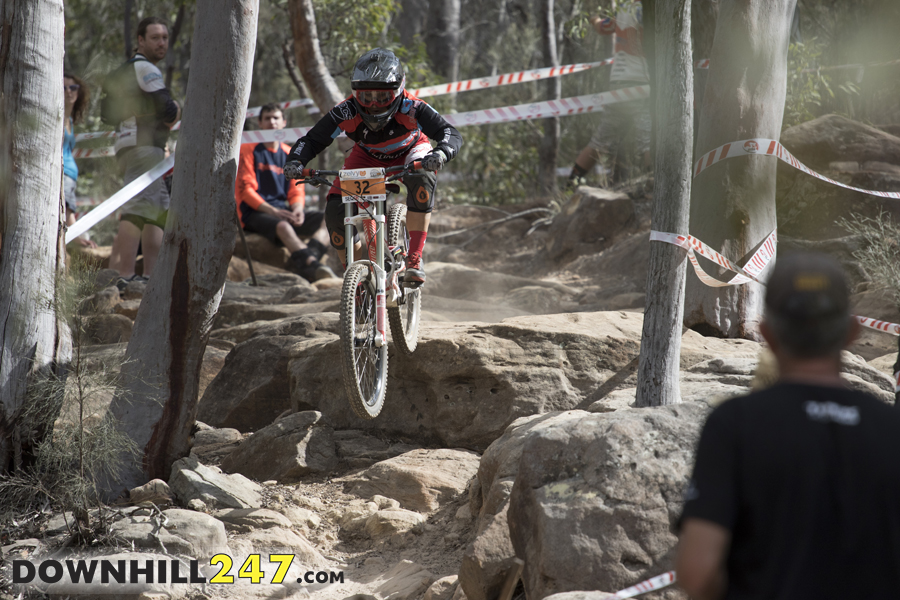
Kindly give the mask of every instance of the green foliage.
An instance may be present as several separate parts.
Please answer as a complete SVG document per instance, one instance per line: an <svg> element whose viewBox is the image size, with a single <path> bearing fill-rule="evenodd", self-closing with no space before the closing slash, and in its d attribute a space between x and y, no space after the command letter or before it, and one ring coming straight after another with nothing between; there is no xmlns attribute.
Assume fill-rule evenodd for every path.
<svg viewBox="0 0 900 600"><path fill-rule="evenodd" d="M56 314L68 324L72 333L73 358L67 372L60 376L49 376L31 386L21 417L20 429L35 440L33 460L13 475L0 477L0 530L8 530L29 515L45 513L47 507L73 513L77 519L71 524L72 532L85 541L91 539L89 508L101 506L98 486L105 479L114 480L119 472L123 455L133 455L136 450L131 440L118 431L112 419L106 415L106 407L116 388L117 372L107 367L87 364L82 349L86 336L79 310L93 291L97 268L76 259L66 275L60 275L55 299Z"/></svg>
<svg viewBox="0 0 900 600"><path fill-rule="evenodd" d="M538 182L537 175L539 131L531 122L483 126L476 128L470 127L465 130L465 143L460 154L453 163L455 177L453 183L445 186L439 193L443 198L449 196L452 202L476 202L488 204L509 204L519 202L533 196ZM530 139L523 135L523 129L530 134Z"/></svg>
<svg viewBox="0 0 900 600"><path fill-rule="evenodd" d="M854 251L853 255L868 275L869 282L887 290L897 307L900 307L900 224L895 223L889 214L881 212L875 217L867 217L853 212L848 218L839 219L838 224L845 228L851 235L861 236L864 242L860 248Z"/></svg>
<svg viewBox="0 0 900 600"><path fill-rule="evenodd" d="M400 5L394 0L374 0L363 2L356 0L315 0L316 23L321 45L332 73L336 77L349 76L353 65L360 55L372 48L380 46L393 47L392 41L387 34L387 26Z"/></svg>
<svg viewBox="0 0 900 600"><path fill-rule="evenodd" d="M858 94L858 88L853 82L845 81L835 84L831 75L816 68L823 53L823 46L815 38L806 43L791 43L789 49L789 63L783 128L787 128L815 118L830 110L835 110L836 95L834 87L845 97Z"/></svg>

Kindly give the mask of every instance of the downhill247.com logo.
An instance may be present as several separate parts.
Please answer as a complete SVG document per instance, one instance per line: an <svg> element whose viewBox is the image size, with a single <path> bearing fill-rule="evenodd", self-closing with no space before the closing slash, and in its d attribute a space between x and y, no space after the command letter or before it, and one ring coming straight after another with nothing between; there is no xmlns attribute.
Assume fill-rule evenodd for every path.
<svg viewBox="0 0 900 600"><path fill-rule="evenodd" d="M106 558L90 559L44 560L38 563L25 560L14 560L12 564L12 584L24 585L37 583L52 584L62 582L76 584L136 584L140 583L205 584L235 584L235 575L230 574L235 564L231 556L224 554L217 554L210 559L209 565L219 570L211 577L207 578L201 571L200 561L193 559L186 563L177 559L122 559L114 560ZM250 554L235 574L238 579L246 579L255 584L262 583L283 584L295 557L293 554L270 554L266 562L278 566L274 569L262 569L263 557L258 554ZM295 571L297 584L323 584L344 583L344 573L340 571L304 571Z"/></svg>

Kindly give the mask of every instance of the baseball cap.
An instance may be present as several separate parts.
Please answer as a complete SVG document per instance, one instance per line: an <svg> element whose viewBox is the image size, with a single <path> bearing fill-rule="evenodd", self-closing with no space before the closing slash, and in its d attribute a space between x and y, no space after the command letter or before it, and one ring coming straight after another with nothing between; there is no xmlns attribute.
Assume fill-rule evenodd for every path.
<svg viewBox="0 0 900 600"><path fill-rule="evenodd" d="M778 259L768 280L765 301L767 309L778 316L799 320L816 320L849 316L849 287L845 274L836 260L825 254L804 252L792 254Z"/></svg>

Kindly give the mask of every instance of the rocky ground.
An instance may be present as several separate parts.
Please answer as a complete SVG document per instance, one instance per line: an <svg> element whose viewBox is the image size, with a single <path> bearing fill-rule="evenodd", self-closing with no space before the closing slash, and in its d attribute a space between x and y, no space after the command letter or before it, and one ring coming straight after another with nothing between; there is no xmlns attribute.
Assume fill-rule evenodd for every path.
<svg viewBox="0 0 900 600"><path fill-rule="evenodd" d="M420 346L411 359L391 351L388 396L383 414L373 421L360 421L348 408L342 387L337 344L339 281L327 280L311 284L284 270L286 254L256 236L248 237L260 286L251 286L242 246L237 247L203 363L198 418L191 454L173 465L170 477L124 493L105 535L85 553L131 558L138 552L206 561L220 552L234 558L234 575L247 555L285 553L296 556L284 584L183 585L159 583L120 589L116 597L349 598L385 600L496 599L518 556L526 562L515 596L538 599L573 590L612 592L671 569L677 516L697 434L710 406L765 382L757 367L762 348L756 341L712 339L686 330L681 355L683 405L635 410L634 402L648 252L650 182L639 181L615 191L581 188L549 219L544 211L507 219L539 205L438 207L429 239ZM868 282L851 255L861 242L833 226L834 216L850 212L897 211L892 202L841 190L787 171L779 174L780 252L810 247L833 253L848 267L856 287L854 310L867 316L900 322L900 315L887 293ZM900 138L834 117L786 131L783 142L804 162L833 176L878 189L900 190ZM117 371L145 286L134 282L120 294L107 271L98 272L96 293L78 308L89 336L79 351L85 370ZM891 366L896 356L896 338L869 331L844 355L847 384L893 402ZM0 552L5 564L18 557L48 556L69 542L73 517L48 510L9 533ZM64 579L43 591L56 598L104 591L73 586ZM343 582L296 583L308 573L343 573ZM91 410L101 415L110 394L98 388ZM683 598L674 587L647 597ZM262 562L268 583L277 565Z"/></svg>

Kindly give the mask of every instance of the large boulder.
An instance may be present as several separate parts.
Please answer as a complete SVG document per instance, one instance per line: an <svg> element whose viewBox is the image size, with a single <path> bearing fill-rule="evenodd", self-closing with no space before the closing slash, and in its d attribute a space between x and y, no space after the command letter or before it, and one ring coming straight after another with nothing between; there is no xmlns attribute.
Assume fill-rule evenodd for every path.
<svg viewBox="0 0 900 600"><path fill-rule="evenodd" d="M235 244L233 254L235 257L246 258L248 248L250 256L255 263L259 263L287 270L290 254L286 248L282 246L277 246L260 234L245 232L243 237L246 241L246 247L240 236L235 236Z"/></svg>
<svg viewBox="0 0 900 600"><path fill-rule="evenodd" d="M499 595L508 570L512 565L516 555L510 538L507 517L509 498L518 470L523 449L528 441L545 430L570 420L570 413L556 412L547 414L522 417L511 424L502 435L488 447L481 459L474 484L470 490L468 509L477 516L475 536L464 552L459 574L459 583L469 600L491 600Z"/></svg>
<svg viewBox="0 0 900 600"><path fill-rule="evenodd" d="M272 321L292 317L328 312L337 312L339 308L339 301L331 300L326 301L295 304L264 304L245 302L237 302L226 304L220 307L214 320L213 329L218 330L256 321Z"/></svg>
<svg viewBox="0 0 900 600"><path fill-rule="evenodd" d="M208 467L191 457L186 457L174 462L168 483L171 490L185 506L194 500L198 500L208 507L221 509L228 508L258 508L262 506L261 486L240 474L226 475L217 467Z"/></svg>
<svg viewBox="0 0 900 600"><path fill-rule="evenodd" d="M814 169L827 168L831 162L861 162L874 161L900 165L900 138L874 127L857 122L840 115L829 114L789 128L782 132L780 140L783 145L802 162Z"/></svg>
<svg viewBox="0 0 900 600"><path fill-rule="evenodd" d="M189 510L177 509L163 510L164 519L160 520L146 516L129 516L113 523L109 531L113 538L137 548L142 548L198 558L205 558L223 552L228 552L227 537L224 525L221 521L209 515Z"/></svg>
<svg viewBox="0 0 900 600"><path fill-rule="evenodd" d="M323 421L321 413L312 410L289 415L254 433L224 459L221 466L226 472L243 474L264 481L295 482L307 474L328 474L338 462L332 428Z"/></svg>
<svg viewBox="0 0 900 600"><path fill-rule="evenodd" d="M359 474L348 478L347 491L366 498L377 494L397 500L403 508L421 512L431 512L466 489L467 484L478 468L479 456L471 451L443 449L432 450L420 449L375 464Z"/></svg>
<svg viewBox="0 0 900 600"><path fill-rule="evenodd" d="M566 264L581 255L596 253L611 245L613 240L638 222L633 201L624 193L582 186L575 193L560 213L555 216L549 230L547 251L551 259Z"/></svg>
<svg viewBox="0 0 900 600"><path fill-rule="evenodd" d="M420 443L482 451L518 417L588 406L620 387L634 387L643 316L636 313L610 312L563 314L511 318L496 324L470 323L422 323L419 346L411 358L391 353L387 397L381 416L366 422L347 410L337 335L293 347L289 367L292 410L319 410L336 429L376 430L413 439ZM760 345L752 341L711 339L688 330L682 338L682 368L717 356L756 357Z"/></svg>
<svg viewBox="0 0 900 600"><path fill-rule="evenodd" d="M693 452L709 407L697 402L667 407L623 410L602 414L573 411L550 425L537 428L523 447L516 479L509 498L508 527L516 554L525 561L523 580L528 598L542 598L555 593L580 590L617 590L672 569L677 538L673 528L683 506L683 495L693 464ZM663 592L663 597L684 598L680 591Z"/></svg>
<svg viewBox="0 0 900 600"><path fill-rule="evenodd" d="M291 348L304 339L297 336L256 337L239 344L227 354L222 368L206 389L199 403L197 419L216 428L233 428L243 432L258 430L268 425L291 405L289 383L286 376Z"/></svg>

